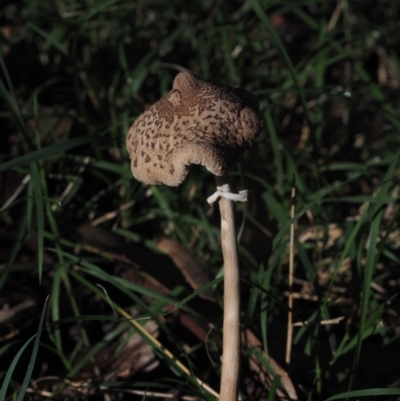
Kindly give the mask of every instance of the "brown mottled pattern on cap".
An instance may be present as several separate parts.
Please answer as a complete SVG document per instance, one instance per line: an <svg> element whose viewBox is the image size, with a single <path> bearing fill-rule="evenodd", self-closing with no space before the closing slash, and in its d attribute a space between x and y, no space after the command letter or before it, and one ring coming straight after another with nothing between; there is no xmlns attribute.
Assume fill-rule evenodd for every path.
<svg viewBox="0 0 400 401"><path fill-rule="evenodd" d="M139 116L130 129L127 136L127 147L131 160L131 169L135 178L147 184L164 184L172 186L178 185L186 178L190 164L202 164L215 175L222 175L235 164L243 152L250 147L252 142L262 131L262 123L259 117L259 102L250 92L208 82L201 79L190 73L184 72L177 75L173 83L173 89L157 102Z"/></svg>

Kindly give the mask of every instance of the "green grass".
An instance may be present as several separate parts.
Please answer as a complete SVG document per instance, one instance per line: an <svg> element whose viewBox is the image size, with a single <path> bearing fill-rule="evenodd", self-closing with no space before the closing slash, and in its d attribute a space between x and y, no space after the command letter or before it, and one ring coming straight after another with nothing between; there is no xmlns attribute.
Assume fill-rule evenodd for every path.
<svg viewBox="0 0 400 401"><path fill-rule="evenodd" d="M242 282L243 330L250 330L259 342L244 346L240 390L243 400L281 400L291 381L299 400L331 400L370 397L391 401L400 399L398 354L399 334L400 236L399 232L400 64L398 27L400 5L391 1L248 0L183 2L176 0L101 1L81 2L70 0L48 2L33 0L1 5L0 110L0 305L0 400L61 399L152 399L151 394L173 391L207 400L215 399L194 380L195 375L218 392L220 372L222 309L221 265L218 211L205 204L214 187L213 178L202 168L193 168L184 184L176 188L145 186L132 179L124 136L135 118L170 89L174 76L185 67L205 79L247 88L259 97L266 131L230 174L234 189L250 189L249 203L236 205ZM201 291L187 282L172 260L157 249L157 238L165 236L179 244L210 265L207 275L215 303L200 298ZM291 364L285 364L290 224L296 223L295 239L294 334ZM290 195L293 181L297 189L295 218L290 219ZM338 324L329 321L344 316Z"/></svg>

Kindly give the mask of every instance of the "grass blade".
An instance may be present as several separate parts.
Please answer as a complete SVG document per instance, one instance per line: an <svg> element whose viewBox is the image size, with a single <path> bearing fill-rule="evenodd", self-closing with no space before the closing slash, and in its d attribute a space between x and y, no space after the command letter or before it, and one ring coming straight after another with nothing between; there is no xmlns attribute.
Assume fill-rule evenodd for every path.
<svg viewBox="0 0 400 401"><path fill-rule="evenodd" d="M28 367L23 382L22 382L20 391L18 395L17 401L22 401L25 395L26 390L33 371L34 366L38 351L40 340L42 329L47 304L48 300L48 296L43 307L42 313L39 324L32 352Z"/></svg>
<svg viewBox="0 0 400 401"><path fill-rule="evenodd" d="M16 238L16 240L13 245L11 249L10 255L7 261L5 268L1 271L0 278L0 290L2 289L7 279L9 272L15 261L19 252L22 247L27 230L28 221L27 216L28 218L29 207L27 207L24 214L23 214L19 224L18 231Z"/></svg>
<svg viewBox="0 0 400 401"><path fill-rule="evenodd" d="M277 35L264 11L261 6L258 0L248 0L257 15L263 24L274 45L284 60L294 84L300 99L301 104L302 104L305 116L311 131L312 132L313 128L312 118L307 105L302 87L300 85L295 69L291 60L286 50L281 41ZM314 151L317 151L316 144L317 143L313 143L314 147ZM311 136L313 137L312 133Z"/></svg>
<svg viewBox="0 0 400 401"><path fill-rule="evenodd" d="M2 386L0 390L0 401L4 401L6 399L7 389L9 385L11 378L11 377L20 358L23 353L32 340L37 336L35 335L30 338L30 339L26 341L24 345L23 345L15 356L11 364L8 369L3 381Z"/></svg>
<svg viewBox="0 0 400 401"><path fill-rule="evenodd" d="M268 131L271 142L272 148L274 155L274 159L276 167L276 176L277 190L279 195L283 196L284 186L284 173L282 157L282 152L280 148L280 144L278 139L278 135L276 131L275 125L273 121L271 113L269 110L265 110L264 114L264 118L266 122L266 127Z"/></svg>
<svg viewBox="0 0 400 401"><path fill-rule="evenodd" d="M25 394L28 383L32 374L35 362L40 341L40 339L48 298L47 298L44 305L38 328L37 333L28 340L21 348L15 356L11 364L8 369L2 384L0 391L0 401L4 401L6 398L7 389L10 383L11 377L20 358L23 353L32 340L35 339L34 347L33 348L30 361L18 396L17 401L21 401Z"/></svg>
<svg viewBox="0 0 400 401"><path fill-rule="evenodd" d="M0 172L6 171L6 170L24 165L34 161L43 160L56 157L57 154L63 152L73 149L88 143L92 142L96 139L91 136L85 136L81 137L72 139L54 144L39 150L33 151L26 154L17 158L4 163L0 164Z"/></svg>
<svg viewBox="0 0 400 401"><path fill-rule="evenodd" d="M63 54L63 55L68 56L68 51L63 44L54 37L56 35L47 32L43 30L36 25L32 23L28 23L25 27L30 28L36 32L41 36L49 43L52 45Z"/></svg>
<svg viewBox="0 0 400 401"><path fill-rule="evenodd" d="M378 245L378 238L380 234L379 230L383 214L383 210L382 205L384 204L387 194L390 182L393 177L394 170L399 158L399 153L397 153L389 167L387 172L385 175L381 189L377 197L377 203L375 203L372 210L374 215L368 238L367 247L366 265L364 273L363 290L361 303L360 320L358 332L358 339L353 362L353 366L348 389L351 390L355 371L358 365L360 357L363 338L366 322L371 290L371 284L374 270L375 270Z"/></svg>
<svg viewBox="0 0 400 401"><path fill-rule="evenodd" d="M323 198L328 194L338 189L344 185L354 180L360 176L358 174L344 182L336 183L330 187L321 190L313 201L310 202L305 206L298 212L296 213L294 217L286 221L281 228L278 233L275 237L273 241L274 249L284 236L290 227L292 223L296 221L309 209L316 204L320 202L322 198Z"/></svg>
<svg viewBox="0 0 400 401"><path fill-rule="evenodd" d="M42 189L42 184L39 170L39 166L35 162L30 164L31 176L32 177L31 182L33 186L35 194L37 225L38 247L37 253L38 257L38 266L39 284L41 284L42 272L43 268L44 236L44 205Z"/></svg>
<svg viewBox="0 0 400 401"><path fill-rule="evenodd" d="M331 401L344 399L358 397L381 396L389 396L393 395L396 396L400 395L400 389L396 388L379 388L375 389L371 389L351 391L343 393L328 398L324 401Z"/></svg>

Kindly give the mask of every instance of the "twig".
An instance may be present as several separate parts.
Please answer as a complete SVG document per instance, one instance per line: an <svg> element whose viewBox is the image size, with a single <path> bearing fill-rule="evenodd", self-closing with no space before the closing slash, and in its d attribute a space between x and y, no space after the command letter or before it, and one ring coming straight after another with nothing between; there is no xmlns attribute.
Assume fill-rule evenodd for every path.
<svg viewBox="0 0 400 401"><path fill-rule="evenodd" d="M336 318L320 321L315 324L324 325L339 324L345 317L346 316L341 316ZM314 323L314 322L305 321L303 322L297 322L293 324L293 327L298 327L308 325Z"/></svg>
<svg viewBox="0 0 400 401"><path fill-rule="evenodd" d="M23 179L21 183L15 191L10 197L4 204L0 209L0 211L2 211L6 209L18 196L22 191L26 185L27 185L31 178L31 176L30 175L26 175Z"/></svg>
<svg viewBox="0 0 400 401"><path fill-rule="evenodd" d="M341 14L343 6L342 2L338 2L333 13L329 22L326 28L326 31L329 32L334 29Z"/></svg>

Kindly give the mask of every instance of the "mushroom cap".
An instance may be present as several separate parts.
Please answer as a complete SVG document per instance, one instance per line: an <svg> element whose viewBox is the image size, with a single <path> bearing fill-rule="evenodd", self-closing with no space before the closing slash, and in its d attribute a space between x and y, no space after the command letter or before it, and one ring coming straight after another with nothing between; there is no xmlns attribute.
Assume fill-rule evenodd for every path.
<svg viewBox="0 0 400 401"><path fill-rule="evenodd" d="M127 149L131 159L131 169L135 178L147 184L165 184L171 186L177 186L185 179L191 164L201 164L214 174L218 176L224 175L238 160L242 153L251 146L252 142L262 131L262 123L259 117L259 103L256 97L248 91L205 81L188 72L182 72L175 77L172 90L140 115L129 130L126 141Z"/></svg>

